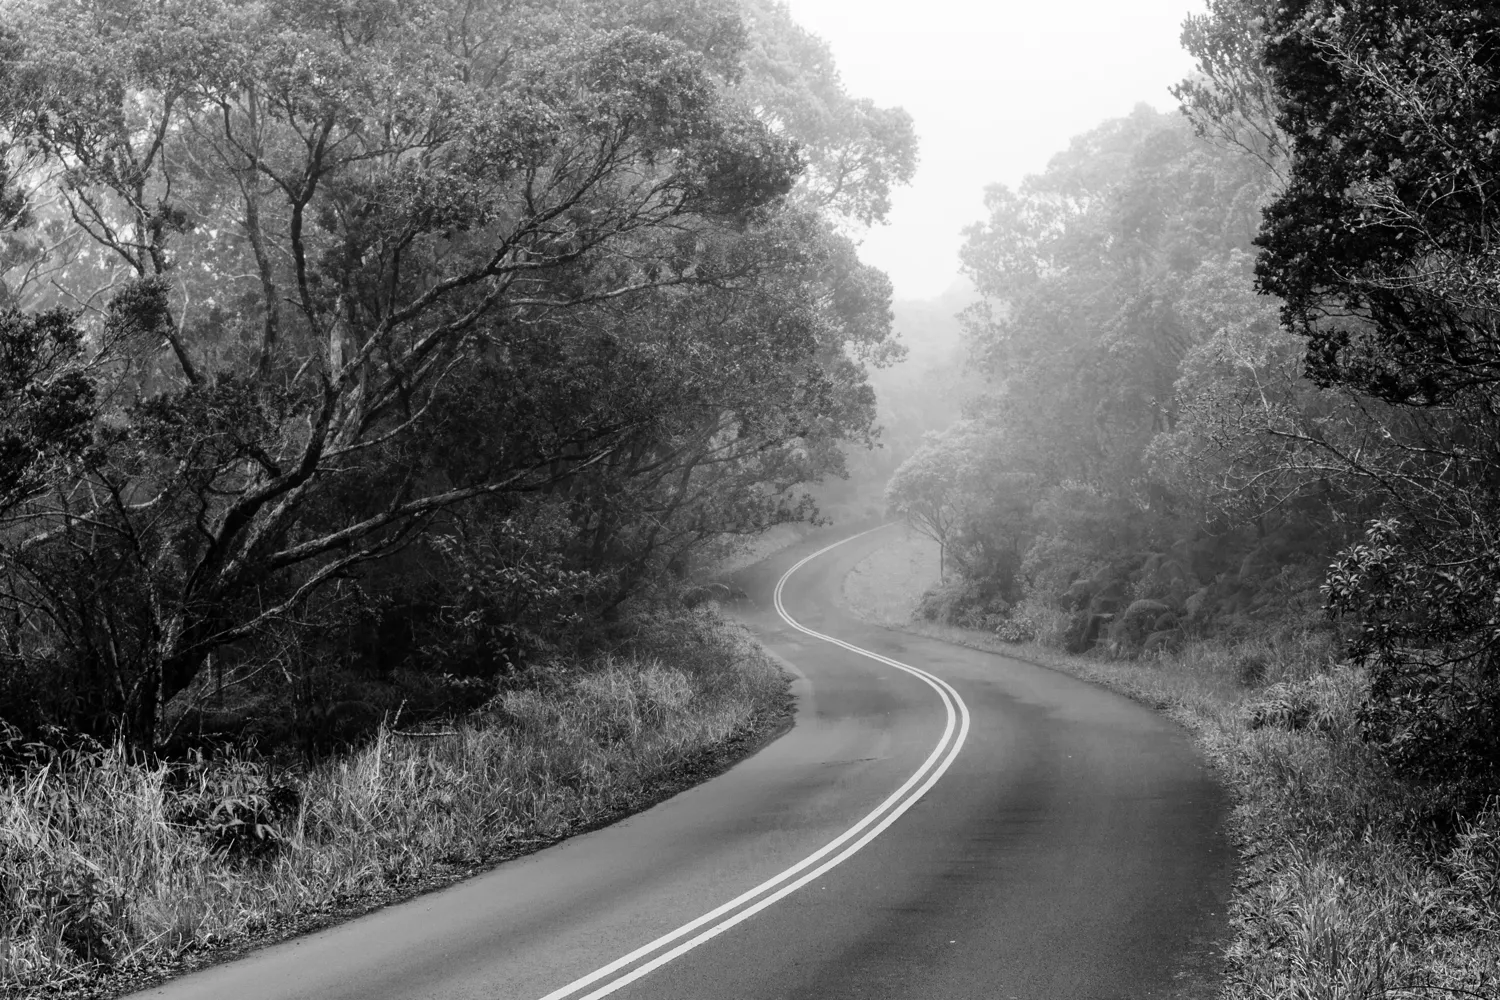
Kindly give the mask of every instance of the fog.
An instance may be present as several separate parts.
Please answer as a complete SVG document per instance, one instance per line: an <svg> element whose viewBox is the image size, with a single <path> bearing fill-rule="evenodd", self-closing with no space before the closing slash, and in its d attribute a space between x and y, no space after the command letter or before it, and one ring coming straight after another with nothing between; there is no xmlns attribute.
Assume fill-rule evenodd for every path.
<svg viewBox="0 0 1500 1000"><path fill-rule="evenodd" d="M866 235L861 256L890 274L898 300L937 297L955 281L961 229L981 218L983 186L996 182L1012 185L1038 171L1075 135L1144 101L1163 111L1176 105L1167 88L1187 75L1193 65L1178 43L1181 21L1204 5L1186 0L1086 0L1049 4L1003 0L997 3L939 0L919 5L891 0L788 0L795 18L830 44L849 91L884 106L902 106L914 117L921 144L921 168L912 186L895 191L890 222Z"/></svg>

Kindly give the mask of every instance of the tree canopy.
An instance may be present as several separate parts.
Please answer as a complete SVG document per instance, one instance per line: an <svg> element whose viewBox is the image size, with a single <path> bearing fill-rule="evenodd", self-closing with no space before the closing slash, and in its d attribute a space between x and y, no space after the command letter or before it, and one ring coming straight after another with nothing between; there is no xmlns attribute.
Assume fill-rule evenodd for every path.
<svg viewBox="0 0 1500 1000"><path fill-rule="evenodd" d="M1026 547L1020 564L952 559L961 576L930 607L1024 636L1052 621L1051 638L1077 651L1100 645L1112 655L1142 655L1197 637L1282 629L1321 631L1371 674L1364 729L1401 767L1470 789L1494 788L1500 729L1495 633L1497 474L1495 227L1489 208L1497 175L1496 11L1479 3L1214 0L1182 32L1198 71L1176 89L1182 117L1141 109L1078 137L1038 175L986 191L987 219L969 230L961 259L983 299L964 314L973 362L989 381L948 434L936 437L893 478L891 499L955 550L961 536ZM1015 489L977 483L1003 472L1029 484L1031 507L987 525L977 513Z"/></svg>
<svg viewBox="0 0 1500 1000"><path fill-rule="evenodd" d="M575 614L605 615L708 539L811 515L799 485L842 472L840 442L868 442L875 410L865 371L894 357L887 279L857 261L847 230L882 218L892 185L910 178L916 157L909 118L846 96L824 51L777 7L718 0L352 2L6 0L0 6L0 301L5 307L8 522L1 586L16 685L60 669L88 705L71 710L32 688L37 711L150 746L210 662L370 604L440 617L449 597L412 597L397 564L454 583L482 552L512 554L512 590L542 571L574 573ZM486 547L498 528L536 543ZM513 614L529 600L496 593Z"/></svg>

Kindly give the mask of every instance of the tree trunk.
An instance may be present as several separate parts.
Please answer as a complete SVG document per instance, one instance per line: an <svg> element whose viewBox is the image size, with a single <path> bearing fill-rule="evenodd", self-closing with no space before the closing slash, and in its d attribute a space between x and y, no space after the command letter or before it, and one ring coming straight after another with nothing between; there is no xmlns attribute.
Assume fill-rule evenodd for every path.
<svg viewBox="0 0 1500 1000"><path fill-rule="evenodd" d="M175 696L188 688L206 663L211 649L204 641L209 629L207 621L184 625L180 619L165 624L155 660L147 665L140 683L136 687L134 704L126 706L122 726L122 736L129 747L149 754L159 746L162 710Z"/></svg>
<svg viewBox="0 0 1500 1000"><path fill-rule="evenodd" d="M121 739L129 748L149 754L156 748L161 700L160 695L161 665L159 661L150 664L134 690L134 704L127 704L121 718Z"/></svg>

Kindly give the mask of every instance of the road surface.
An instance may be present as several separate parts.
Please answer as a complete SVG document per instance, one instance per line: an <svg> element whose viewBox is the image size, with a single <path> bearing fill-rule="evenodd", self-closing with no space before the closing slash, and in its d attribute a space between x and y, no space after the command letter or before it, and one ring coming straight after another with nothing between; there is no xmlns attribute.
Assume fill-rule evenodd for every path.
<svg viewBox="0 0 1500 1000"><path fill-rule="evenodd" d="M843 575L887 536L879 529L817 555L785 579L777 614L777 581L817 544L784 554L743 572L741 612L796 675L797 717L792 731L722 775L636 816L451 887L137 994L172 1000L249 996L264 1000L764 1000L857 998L1071 1000L1211 996L1232 873L1224 794L1179 727L1142 706L1054 671L865 624L840 606Z"/></svg>

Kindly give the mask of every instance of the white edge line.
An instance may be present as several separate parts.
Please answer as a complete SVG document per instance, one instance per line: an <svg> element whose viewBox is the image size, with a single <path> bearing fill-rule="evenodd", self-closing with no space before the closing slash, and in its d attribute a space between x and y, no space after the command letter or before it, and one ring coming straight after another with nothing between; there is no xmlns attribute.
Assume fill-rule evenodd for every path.
<svg viewBox="0 0 1500 1000"><path fill-rule="evenodd" d="M837 866L869 843L921 798L951 765L966 740L970 724L969 711L956 690L935 675L808 628L790 616L781 599L786 582L802 566L833 549L887 526L881 525L830 544L801 559L784 573L774 589L773 600L778 615L794 629L919 677L936 691L944 703L947 719L941 739L920 767L895 791L851 828L801 861L737 897L600 968L542 997L541 1000L562 1000L606 978L764 894L815 863L856 836L889 809L889 815L842 853L782 889L578 1000L598 1000L639 979L766 908ZM926 780L911 796L890 808L926 775ZM930 770L946 748L947 755L935 770ZM956 722L958 733L950 746Z"/></svg>

